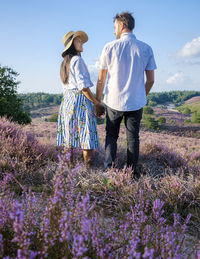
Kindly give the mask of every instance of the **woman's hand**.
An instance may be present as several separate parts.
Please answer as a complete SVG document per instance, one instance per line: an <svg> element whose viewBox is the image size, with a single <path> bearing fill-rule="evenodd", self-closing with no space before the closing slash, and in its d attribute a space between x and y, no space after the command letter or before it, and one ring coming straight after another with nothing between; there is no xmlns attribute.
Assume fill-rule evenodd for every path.
<svg viewBox="0 0 200 259"><path fill-rule="evenodd" d="M95 114L98 118L99 117L104 114L105 114L105 109L103 104L95 98L93 94L90 89L91 88L84 88L82 91L82 92L85 96L87 98L94 104L95 110Z"/></svg>

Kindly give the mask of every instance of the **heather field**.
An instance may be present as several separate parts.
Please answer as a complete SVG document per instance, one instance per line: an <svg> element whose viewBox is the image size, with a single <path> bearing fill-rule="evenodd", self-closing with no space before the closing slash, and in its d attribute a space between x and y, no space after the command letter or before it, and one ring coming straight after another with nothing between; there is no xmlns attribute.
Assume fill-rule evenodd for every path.
<svg viewBox="0 0 200 259"><path fill-rule="evenodd" d="M95 151L95 160L94 167L90 170L86 169L83 164L81 150L76 151L74 164L69 164L69 152L55 146L56 136L56 123L45 122L34 120L31 125L22 127L1 118L0 126L0 258L200 258L200 137L188 127L182 135L169 130L161 131L150 131L142 127L140 135L141 143L139 166L141 177L137 180L131 180L131 170L125 167L126 155L126 144L125 129L122 124L119 138L116 168L111 169L107 175L103 175L103 168L105 125L98 125L101 147ZM199 132L198 124L194 129Z"/></svg>
<svg viewBox="0 0 200 259"><path fill-rule="evenodd" d="M199 123L186 123L184 122L190 119L191 119L191 115L181 114L178 110L163 108L157 107L153 107L155 118L157 119L161 116L165 117L166 121L166 122L163 128L157 130L160 132L167 134L178 136L189 137L196 138L200 138L200 128ZM200 105L200 103L197 104Z"/></svg>

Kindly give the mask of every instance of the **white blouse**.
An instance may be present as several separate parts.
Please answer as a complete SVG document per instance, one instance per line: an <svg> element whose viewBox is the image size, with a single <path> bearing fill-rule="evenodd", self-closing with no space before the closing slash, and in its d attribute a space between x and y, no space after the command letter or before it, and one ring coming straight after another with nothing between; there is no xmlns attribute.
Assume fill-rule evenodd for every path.
<svg viewBox="0 0 200 259"><path fill-rule="evenodd" d="M81 91L84 88L92 87L93 85L92 81L91 81L89 72L85 63L81 56L73 56L70 62L70 65L68 82L67 84L63 84L63 93L64 95L66 91L71 90L77 90Z"/></svg>

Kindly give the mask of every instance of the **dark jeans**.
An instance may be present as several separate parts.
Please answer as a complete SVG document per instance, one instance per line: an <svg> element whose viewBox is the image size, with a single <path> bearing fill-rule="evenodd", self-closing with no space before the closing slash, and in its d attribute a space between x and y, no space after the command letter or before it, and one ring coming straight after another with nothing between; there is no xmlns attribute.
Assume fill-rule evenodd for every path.
<svg viewBox="0 0 200 259"><path fill-rule="evenodd" d="M117 111L112 109L108 107L107 106L106 115L106 132L105 155L105 159L104 168L108 168L115 164L114 163L116 157L117 145L117 140L119 135L120 125L123 118L124 116L125 125L126 129L127 143L127 166L129 167L131 166L133 170L136 170L136 168L139 156L139 133L140 123L142 116L143 109L138 110L134 111L125 111L127 112Z"/></svg>

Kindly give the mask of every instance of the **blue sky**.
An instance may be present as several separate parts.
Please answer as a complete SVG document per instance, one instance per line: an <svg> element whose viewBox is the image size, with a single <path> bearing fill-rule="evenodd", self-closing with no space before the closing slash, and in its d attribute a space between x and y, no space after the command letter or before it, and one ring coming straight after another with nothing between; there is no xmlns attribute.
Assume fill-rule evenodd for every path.
<svg viewBox="0 0 200 259"><path fill-rule="evenodd" d="M84 51L82 55L89 69L93 83L95 84L98 74L98 60L101 54L103 47L106 43L115 39L113 21L115 14L124 11L131 11L136 21L136 26L133 32L139 40L146 41L153 49L155 58L158 68L155 73L155 84L151 90L155 92L175 90L200 90L200 29L199 22L200 0L170 0L166 1L158 0L103 0L99 1L85 0L76 0L72 1L62 0L0 0L0 22L1 26L0 41L0 65L11 67L21 75L18 78L21 82L17 91L22 93L33 92L62 93L62 87L59 75L60 64L62 60L61 53L64 47L62 43L62 38L64 34L71 30L84 30L89 35L89 40L84 46Z"/></svg>

